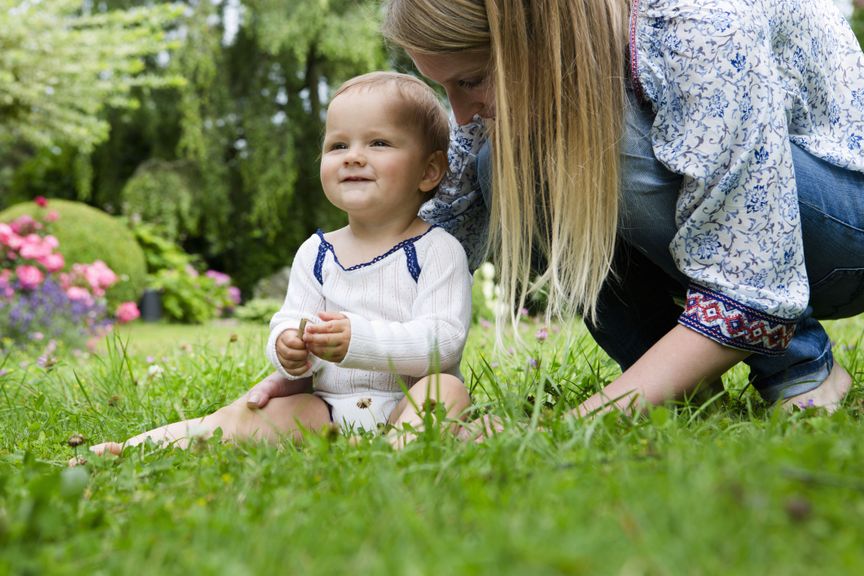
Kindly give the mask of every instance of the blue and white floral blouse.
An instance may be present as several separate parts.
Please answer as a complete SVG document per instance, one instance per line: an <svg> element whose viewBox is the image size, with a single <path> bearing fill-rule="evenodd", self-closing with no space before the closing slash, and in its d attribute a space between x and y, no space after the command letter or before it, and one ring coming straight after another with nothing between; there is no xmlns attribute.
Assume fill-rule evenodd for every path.
<svg viewBox="0 0 864 576"><path fill-rule="evenodd" d="M655 156L669 169L683 176L676 212L678 231L669 247L678 268L691 280L681 323L725 345L765 354L781 354L786 348L809 299L790 141L833 165L864 172L864 56L848 25L830 0L631 0L630 54L631 82L638 97L650 104L656 114L651 136ZM432 219L448 228L441 206L453 204L479 188L475 175L467 173L458 187L446 186L438 193L438 217ZM479 149L476 141L469 144L451 142L451 159L457 162ZM451 230L462 241L470 255L486 238L461 234Z"/></svg>

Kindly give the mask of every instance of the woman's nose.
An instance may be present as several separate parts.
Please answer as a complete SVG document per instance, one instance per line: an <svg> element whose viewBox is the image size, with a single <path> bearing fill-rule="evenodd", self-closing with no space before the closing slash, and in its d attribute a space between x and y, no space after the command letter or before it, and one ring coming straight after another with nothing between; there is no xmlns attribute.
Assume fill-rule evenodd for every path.
<svg viewBox="0 0 864 576"><path fill-rule="evenodd" d="M469 123L473 118L483 110L483 104L472 100L462 95L452 93L448 93L448 100L456 120L457 124L462 125Z"/></svg>

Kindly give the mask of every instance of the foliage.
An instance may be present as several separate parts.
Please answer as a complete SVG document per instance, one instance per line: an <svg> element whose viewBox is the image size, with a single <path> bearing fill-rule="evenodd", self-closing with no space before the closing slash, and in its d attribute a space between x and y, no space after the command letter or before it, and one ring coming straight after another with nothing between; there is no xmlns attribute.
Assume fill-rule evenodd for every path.
<svg viewBox="0 0 864 576"><path fill-rule="evenodd" d="M352 75L387 67L387 56L377 30L378 0L215 0L211 2L184 0L185 14L176 29L183 42L166 60L167 68L149 60L147 71L183 77L185 84L179 91L139 89L132 92L141 104L138 108L109 109L110 138L86 156L61 146L37 151L4 170L1 161L10 158L0 150L0 191L0 204L41 194L58 198L86 197L87 202L109 211L163 223L170 238L192 253L201 254L210 267L227 271L242 290L250 292L257 280L290 263L296 248L317 228L331 229L344 224L344 216L330 205L320 190L318 162L323 113L328 91ZM139 0L104 0L96 4L109 12L140 6Z"/></svg>
<svg viewBox="0 0 864 576"><path fill-rule="evenodd" d="M164 31L180 14L175 6L162 4L126 11L92 12L79 0L53 0L49 1L0 0L0 126L0 146L25 142L38 147L50 147L65 143L85 152L108 137L109 125L100 113L105 106L132 107L138 104L131 94L133 87L151 87L178 86L178 77L160 77L145 71L145 59L172 47Z"/></svg>
<svg viewBox="0 0 864 576"><path fill-rule="evenodd" d="M132 225L132 230L136 240L143 252L145 259L148 273L155 274L163 270L182 269L200 264L196 257L185 252L179 245L167 238L160 228L150 224L140 222Z"/></svg>
<svg viewBox="0 0 864 576"><path fill-rule="evenodd" d="M273 316L278 312L282 305L281 301L275 299L265 298L257 298L248 301L234 310L234 317L244 321L267 325Z"/></svg>
<svg viewBox="0 0 864 576"><path fill-rule="evenodd" d="M201 324L219 316L224 309L233 307L234 303L229 294L227 286L221 286L211 277L200 274L191 267L183 269L164 269L155 274L150 285L161 293L163 310L170 320L185 323Z"/></svg>
<svg viewBox="0 0 864 576"><path fill-rule="evenodd" d="M574 324L535 346L536 368L527 367L522 352L489 358L488 330L475 330L462 367L479 405L502 416L504 431L482 444L456 442L436 427L399 453L375 437L343 438L307 434L304 445L221 444L218 439L196 442L188 452L144 446L128 450L121 458L99 459L87 454L86 444L119 438L166 421L201 416L236 398L268 370L260 350L263 339L230 338L231 327L209 326L200 330L213 343L178 346L175 326L165 326L158 360L127 352L124 342L114 340L101 358L87 362L64 360L49 371L11 361L0 367L0 547L0 573L260 574L265 573L340 574L347 570L372 574L850 574L862 572L864 445L861 439L862 388L859 375L848 403L833 417L813 410L788 415L768 410L746 388L746 374L736 371L727 382L730 395L700 408L684 404L656 408L641 418L602 417L591 420L565 420L561 415L583 395L617 374L607 359L583 338L584 329ZM854 319L844 331L829 327L839 361L851 369L857 361L856 339L864 324ZM528 400L552 381L562 392L548 406ZM77 452L89 461L71 473L65 462ZM134 342L139 329L152 331L163 327L138 325L123 332ZM69 447L68 440L77 432L87 437L84 446Z"/></svg>
<svg viewBox="0 0 864 576"><path fill-rule="evenodd" d="M859 42L864 49L864 3L859 0L855 2L855 3L850 21L850 24Z"/></svg>
<svg viewBox="0 0 864 576"><path fill-rule="evenodd" d="M123 222L85 204L60 200L50 200L48 210L58 214L58 220L52 224L51 231L63 247L63 256L68 264L102 261L119 276L119 280L107 293L109 308L113 308L123 301L137 301L144 289L146 278L146 268L143 254L131 233ZM23 214L38 216L45 210L32 203L21 203L0 213L0 222L9 221Z"/></svg>
<svg viewBox="0 0 864 576"><path fill-rule="evenodd" d="M169 320L185 323L199 324L220 316L226 310L231 309L240 302L240 291L231 284L231 278L225 274L214 270L208 270L203 276L195 269L201 265L198 258L185 252L178 245L164 237L158 227L143 223L139 223L133 226L133 231L138 242L144 252L150 277L148 286L161 292L163 309Z"/></svg>
<svg viewBox="0 0 864 576"><path fill-rule="evenodd" d="M189 170L180 165L159 160L150 160L141 165L123 189L121 199L123 213L131 217L157 226L168 239L174 241L180 240L187 234L197 234L200 230L203 213L202 206L206 204L207 198L200 197L201 187L190 182Z"/></svg>

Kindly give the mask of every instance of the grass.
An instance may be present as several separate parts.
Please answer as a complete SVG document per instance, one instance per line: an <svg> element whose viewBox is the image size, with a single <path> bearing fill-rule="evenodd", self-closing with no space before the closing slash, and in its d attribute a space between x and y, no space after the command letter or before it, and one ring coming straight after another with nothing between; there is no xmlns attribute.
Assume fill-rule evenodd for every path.
<svg viewBox="0 0 864 576"><path fill-rule="evenodd" d="M491 358L491 332L475 328L462 366L480 410L493 410L505 421L505 431L483 444L460 443L433 427L402 452L395 452L380 438L364 437L355 446L345 439L310 435L304 445L223 444L214 438L185 451L141 446L116 459L90 459L85 467L65 467L74 450L65 443L74 432L93 440L118 439L170 420L204 414L232 400L269 371L260 351L264 335L261 327L215 325L193 331L173 326L135 325L92 358L64 358L48 369L7 358L0 381L0 574L259 574L263 573L340 574L852 574L864 571L864 438L860 420L864 398L858 350L864 318L829 324L838 360L854 374L856 384L845 406L831 417L814 410L789 415L766 408L747 386L745 369L736 369L725 380L729 394L703 406L665 406L636 419L610 415L585 422L563 419L560 414L616 375L616 368L577 326L567 327L540 344L533 339L533 325L526 328L525 345Z"/></svg>

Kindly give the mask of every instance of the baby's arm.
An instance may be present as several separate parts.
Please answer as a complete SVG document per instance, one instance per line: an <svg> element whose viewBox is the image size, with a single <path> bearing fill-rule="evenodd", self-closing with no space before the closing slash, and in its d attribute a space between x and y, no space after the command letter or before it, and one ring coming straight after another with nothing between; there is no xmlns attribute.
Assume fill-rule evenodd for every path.
<svg viewBox="0 0 864 576"><path fill-rule="evenodd" d="M299 248L292 265L288 288L283 305L270 322L270 335L266 348L266 354L271 363L281 375L291 379L310 376L314 370L314 357L309 356L301 331L301 324L308 320L316 321L316 313L324 309L324 300L321 290L321 285L314 275L314 265L321 239L314 235Z"/></svg>

